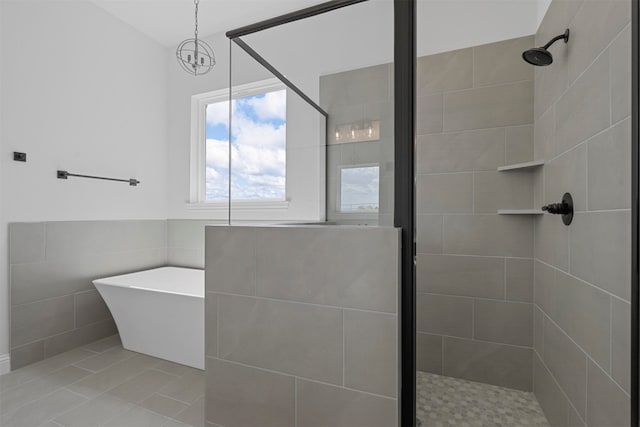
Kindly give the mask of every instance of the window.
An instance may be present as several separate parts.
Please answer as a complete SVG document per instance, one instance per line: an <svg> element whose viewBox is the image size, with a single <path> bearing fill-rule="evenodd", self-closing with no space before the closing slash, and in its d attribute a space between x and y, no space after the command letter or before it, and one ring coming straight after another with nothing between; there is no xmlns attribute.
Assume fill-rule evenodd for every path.
<svg viewBox="0 0 640 427"><path fill-rule="evenodd" d="M379 208L379 165L357 166L342 167L340 171L340 212L346 213L365 212L378 212Z"/></svg>
<svg viewBox="0 0 640 427"><path fill-rule="evenodd" d="M286 139L287 94L283 84L270 80L234 88L232 99L231 136L231 195L233 201L260 202L284 202L286 198ZM228 89L194 96L192 107L194 113L192 119L192 186L191 203L227 202L229 198L229 116Z"/></svg>

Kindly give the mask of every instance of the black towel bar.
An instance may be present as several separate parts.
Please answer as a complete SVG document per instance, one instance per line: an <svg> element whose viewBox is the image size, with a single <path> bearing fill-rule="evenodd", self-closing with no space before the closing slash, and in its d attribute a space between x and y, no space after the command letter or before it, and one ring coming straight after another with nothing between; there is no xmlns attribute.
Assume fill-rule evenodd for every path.
<svg viewBox="0 0 640 427"><path fill-rule="evenodd" d="M122 182L127 182L131 186L137 186L141 182L136 179L130 178L132 179L121 179L105 177L77 174L69 173L68 171L58 170L57 173L57 179L68 179L68 177L76 177L94 179L113 181Z"/></svg>

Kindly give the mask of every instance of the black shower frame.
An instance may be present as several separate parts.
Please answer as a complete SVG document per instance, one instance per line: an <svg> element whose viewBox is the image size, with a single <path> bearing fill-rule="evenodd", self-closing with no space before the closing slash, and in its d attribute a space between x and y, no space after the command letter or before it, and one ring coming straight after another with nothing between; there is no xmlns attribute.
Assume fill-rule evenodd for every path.
<svg viewBox="0 0 640 427"><path fill-rule="evenodd" d="M640 70L639 65L640 33L639 29L640 21L640 7L637 0L631 0L632 12L632 50L631 54L632 64L632 154L632 243L631 300L631 426L638 427L640 423L640 343L640 289L639 285L640 271L640 240L639 236L640 228L640 175L639 171L640 163L640 135L639 131L640 113Z"/></svg>
<svg viewBox="0 0 640 427"><path fill-rule="evenodd" d="M416 305L415 258L416 254L415 239L415 188L414 173L415 107L416 29L416 0L394 0L394 113L395 117L394 136L394 226L401 229L400 284L398 333L399 339L399 426L412 427L416 426L416 392L415 388L416 364L416 325L415 321ZM242 41L240 37L363 2L369 0L333 0L226 32L227 37L269 70L282 76L272 65ZM284 83L298 94L303 92L287 79ZM317 105L304 95L304 99L317 109Z"/></svg>

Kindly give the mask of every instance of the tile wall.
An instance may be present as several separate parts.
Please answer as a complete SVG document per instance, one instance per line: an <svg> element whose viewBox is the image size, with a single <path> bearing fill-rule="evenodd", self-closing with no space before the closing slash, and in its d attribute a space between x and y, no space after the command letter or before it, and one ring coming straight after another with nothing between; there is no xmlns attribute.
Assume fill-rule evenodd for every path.
<svg viewBox="0 0 640 427"><path fill-rule="evenodd" d="M499 166L533 161L533 68L522 61L521 52L533 46L535 39L531 36L418 58L417 89L417 285L418 370L524 390L532 390L533 304L533 217L525 215L497 215L499 209L533 209L533 173L525 171L497 172Z"/></svg>
<svg viewBox="0 0 640 427"><path fill-rule="evenodd" d="M535 176L536 205L560 201L564 192L572 193L577 212L570 227L565 227L559 217L545 216L535 219L534 250L534 360L534 391L551 425L570 426L629 426L630 365L631 181L631 32L629 0L553 0L536 36L536 45L540 45L569 27L571 32L569 43L552 46L554 62L550 67L535 68L535 158L545 160L545 165Z"/></svg>
<svg viewBox="0 0 640 427"><path fill-rule="evenodd" d="M116 333L116 327L108 309L91 282L96 278L166 265L166 237L167 231L166 220L148 221L89 221L22 223L13 223L9 226L11 314L11 358L12 370Z"/></svg>
<svg viewBox="0 0 640 427"><path fill-rule="evenodd" d="M167 261L168 265L180 267L204 269L205 229L206 224L215 224L217 221L174 219L167 220Z"/></svg>
<svg viewBox="0 0 640 427"><path fill-rule="evenodd" d="M204 269L204 227L212 221L196 220L139 220L135 221L86 221L19 223L10 223L11 315L11 361L13 370L113 334L117 332L109 311L92 283L94 279L167 265Z"/></svg>
<svg viewBox="0 0 640 427"><path fill-rule="evenodd" d="M320 105L329 113L327 143L327 220L343 224L393 225L393 214L394 134L393 91L393 64L383 64L324 76L320 77ZM341 168L356 166L379 166L379 211L374 213L352 212L342 212L340 206ZM357 142L343 142L336 140L335 128L339 126L366 122L376 120L380 122L380 139L375 141Z"/></svg>
<svg viewBox="0 0 640 427"><path fill-rule="evenodd" d="M359 425L387 427L397 425L397 312L399 231L391 228L323 226L307 227L223 227L206 228L206 287L207 375L206 418L210 425L229 427L253 425L267 426L350 426Z"/></svg>

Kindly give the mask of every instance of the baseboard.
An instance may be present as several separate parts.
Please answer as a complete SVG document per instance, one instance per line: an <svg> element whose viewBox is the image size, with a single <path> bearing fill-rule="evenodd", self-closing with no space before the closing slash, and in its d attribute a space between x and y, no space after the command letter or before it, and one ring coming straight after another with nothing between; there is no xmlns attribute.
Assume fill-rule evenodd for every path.
<svg viewBox="0 0 640 427"><path fill-rule="evenodd" d="M0 354L0 375L2 375L10 372L10 355L8 354Z"/></svg>

